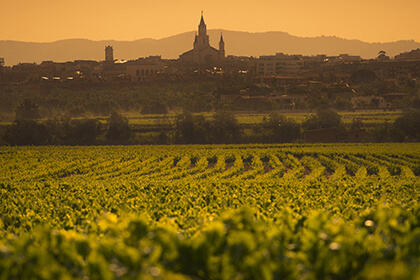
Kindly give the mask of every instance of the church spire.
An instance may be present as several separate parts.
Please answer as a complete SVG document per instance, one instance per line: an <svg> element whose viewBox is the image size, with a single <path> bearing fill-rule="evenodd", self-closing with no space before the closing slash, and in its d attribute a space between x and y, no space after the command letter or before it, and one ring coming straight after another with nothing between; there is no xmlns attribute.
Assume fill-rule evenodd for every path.
<svg viewBox="0 0 420 280"><path fill-rule="evenodd" d="M225 44L224 42L222 32L221 35L219 43L219 56L220 58L224 58L225 56Z"/></svg>
<svg viewBox="0 0 420 280"><path fill-rule="evenodd" d="M201 18L200 25L205 25L203 14L203 11L201 11Z"/></svg>
<svg viewBox="0 0 420 280"><path fill-rule="evenodd" d="M203 12L202 10L201 14L201 18L199 26L199 30L198 35L201 36L206 36L207 34L206 29L206 25L204 21Z"/></svg>

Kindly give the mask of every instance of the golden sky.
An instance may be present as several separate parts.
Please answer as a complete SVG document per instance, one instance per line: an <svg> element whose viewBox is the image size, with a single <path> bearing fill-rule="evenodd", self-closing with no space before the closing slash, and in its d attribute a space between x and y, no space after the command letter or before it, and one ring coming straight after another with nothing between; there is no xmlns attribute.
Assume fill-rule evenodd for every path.
<svg viewBox="0 0 420 280"><path fill-rule="evenodd" d="M101 0L2 0L0 22L0 40L13 40L39 42L47 42L72 38L84 38L94 40L132 40L144 38L162 38L197 29L199 22L201 10L204 10L204 16L208 29L221 29L252 32L283 31L298 36L312 37L324 35L373 42L386 42L410 39L420 42L420 0L271 0L244 0L240 1L220 0L205 1L191 0L121 0L117 1Z"/></svg>

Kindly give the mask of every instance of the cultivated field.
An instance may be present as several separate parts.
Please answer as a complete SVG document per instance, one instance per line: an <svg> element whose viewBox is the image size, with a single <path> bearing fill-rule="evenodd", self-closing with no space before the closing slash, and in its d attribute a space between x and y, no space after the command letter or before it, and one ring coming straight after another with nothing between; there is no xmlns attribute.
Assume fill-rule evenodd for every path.
<svg viewBox="0 0 420 280"><path fill-rule="evenodd" d="M350 125L354 119L360 120L367 126L383 125L385 122L392 123L399 117L403 116L403 112L399 111L360 111L358 112L338 112L342 117L343 124ZM176 118L176 114L156 115L144 115L136 113L128 113L127 116L131 125L144 125L148 126L165 125L170 125L175 123ZM235 115L240 125L257 125L262 123L264 118L269 118L269 113L237 113ZM301 123L311 116L316 114L316 112L311 113L309 112L300 112L286 111L281 113L285 116L296 122ZM200 113L207 118L211 118L212 113Z"/></svg>
<svg viewBox="0 0 420 280"><path fill-rule="evenodd" d="M420 275L420 144L382 144L360 145L333 144L329 145L248 145L85 147L0 147L0 279L307 279L418 279Z"/></svg>

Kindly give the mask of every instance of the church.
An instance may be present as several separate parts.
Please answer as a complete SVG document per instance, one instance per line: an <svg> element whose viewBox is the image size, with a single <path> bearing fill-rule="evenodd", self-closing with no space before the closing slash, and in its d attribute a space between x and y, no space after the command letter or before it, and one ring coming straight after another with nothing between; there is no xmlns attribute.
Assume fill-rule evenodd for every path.
<svg viewBox="0 0 420 280"><path fill-rule="evenodd" d="M180 55L179 60L182 63L192 65L198 65L208 67L221 66L225 58L225 45L223 40L223 36L221 34L219 45L219 49L214 48L210 46L209 40L209 36L207 34L207 30L206 25L204 21L203 12L202 14L200 23L198 27L198 35L196 34L192 50L186 52Z"/></svg>

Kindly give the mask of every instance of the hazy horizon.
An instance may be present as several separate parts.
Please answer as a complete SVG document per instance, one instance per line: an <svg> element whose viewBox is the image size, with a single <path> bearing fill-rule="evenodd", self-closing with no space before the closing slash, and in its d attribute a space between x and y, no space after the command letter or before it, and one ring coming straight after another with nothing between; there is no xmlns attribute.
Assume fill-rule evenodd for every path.
<svg viewBox="0 0 420 280"><path fill-rule="evenodd" d="M365 1L359 0L338 2L330 0L321 0L316 2L309 0L300 0L286 3L272 0L255 2L246 0L239 4L216 0L208 3L186 0L179 2L164 0L157 3L143 3L133 0L122 0L116 4L108 0L103 1L93 0L86 2L81 0L69 1L59 1L41 0L36 2L31 0L17 0L4 3L4 13L0 19L0 24L7 27L0 34L0 41L15 41L41 43L47 43L70 39L85 39L95 41L132 41L151 38L157 40L196 30L202 9L209 29L219 29L253 33L284 32L294 36L310 38L324 36L333 36L349 40L358 40L370 43L379 43L409 40L420 42L420 23L416 20L420 5L418 0L384 1L375 0Z"/></svg>
<svg viewBox="0 0 420 280"><path fill-rule="evenodd" d="M351 41L360 41L366 43L372 44L379 43L391 43L401 41L412 41L420 43L420 40L418 41L414 39L400 39L392 41L374 41L370 42L366 41L356 38L347 38L335 35L325 35L303 36L295 35L285 31L279 30L257 31L256 32L236 30L232 30L220 28L208 28L208 31L211 31L236 32L253 34L276 33L284 33L291 36L295 37L304 38L310 38L333 37ZM12 40L4 40L0 39L0 41L11 41L27 43L52 43L69 40L86 40L96 42L108 41L125 42L130 42L142 40L156 40L156 41L178 36L181 35L196 32L194 29L182 32L179 33L157 38L149 37L138 38L130 40L122 40L110 38L98 39L94 39L83 37L73 37L65 38L49 41L34 41Z"/></svg>

